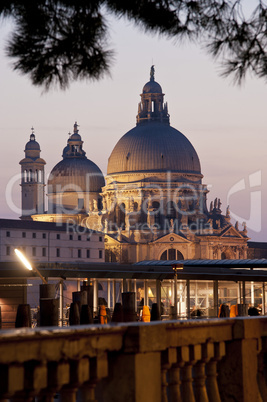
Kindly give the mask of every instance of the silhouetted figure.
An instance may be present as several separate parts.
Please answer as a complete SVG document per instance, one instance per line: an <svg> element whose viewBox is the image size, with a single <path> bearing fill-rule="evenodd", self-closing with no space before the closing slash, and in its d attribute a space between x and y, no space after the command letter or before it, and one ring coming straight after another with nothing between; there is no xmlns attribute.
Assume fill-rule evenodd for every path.
<svg viewBox="0 0 267 402"><path fill-rule="evenodd" d="M255 307L250 307L248 310L248 315L251 316L258 316L260 315L258 309Z"/></svg>

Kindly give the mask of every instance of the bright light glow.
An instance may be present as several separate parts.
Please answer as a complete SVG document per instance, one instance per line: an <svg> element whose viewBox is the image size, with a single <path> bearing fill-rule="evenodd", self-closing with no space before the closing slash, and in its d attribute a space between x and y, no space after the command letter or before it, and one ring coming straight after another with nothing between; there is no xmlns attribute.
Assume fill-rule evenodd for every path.
<svg viewBox="0 0 267 402"><path fill-rule="evenodd" d="M15 252L18 257L24 265L28 270L32 270L33 269L30 263L23 254L20 250L16 249L15 248Z"/></svg>

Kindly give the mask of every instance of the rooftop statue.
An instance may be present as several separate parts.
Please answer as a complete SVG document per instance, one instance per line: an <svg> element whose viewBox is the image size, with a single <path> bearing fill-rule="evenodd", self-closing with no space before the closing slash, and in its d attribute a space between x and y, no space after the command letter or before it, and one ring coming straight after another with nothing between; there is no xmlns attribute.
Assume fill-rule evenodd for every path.
<svg viewBox="0 0 267 402"><path fill-rule="evenodd" d="M154 76L155 72L154 65L151 66L150 75L150 81L154 81Z"/></svg>

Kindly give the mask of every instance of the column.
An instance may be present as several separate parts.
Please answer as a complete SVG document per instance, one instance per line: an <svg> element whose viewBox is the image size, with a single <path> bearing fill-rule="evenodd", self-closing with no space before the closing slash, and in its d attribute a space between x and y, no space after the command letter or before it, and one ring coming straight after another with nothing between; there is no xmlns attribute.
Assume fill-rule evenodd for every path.
<svg viewBox="0 0 267 402"><path fill-rule="evenodd" d="M94 294L93 299L94 297L93 308L94 312L97 312L98 306L98 280L96 279L95 278L93 283L94 285Z"/></svg>
<svg viewBox="0 0 267 402"><path fill-rule="evenodd" d="M247 304L246 303L246 298L245 285L245 281L242 281L242 291L243 301L243 305Z"/></svg>
<svg viewBox="0 0 267 402"><path fill-rule="evenodd" d="M262 315L265 315L266 310L265 305L266 298L265 295L266 297L265 292L265 284L263 281L262 288Z"/></svg>
<svg viewBox="0 0 267 402"><path fill-rule="evenodd" d="M113 305L113 309L115 308L116 300L116 280L114 280L116 279L112 280L112 293Z"/></svg>
<svg viewBox="0 0 267 402"><path fill-rule="evenodd" d="M251 304L253 307L255 303L254 292L254 283L255 282L251 281Z"/></svg>
<svg viewBox="0 0 267 402"><path fill-rule="evenodd" d="M158 309L159 307L160 314L162 314L161 309L161 282L158 278L156 281L156 302L158 305Z"/></svg>
<svg viewBox="0 0 267 402"><path fill-rule="evenodd" d="M190 318L190 280L187 280L186 283L186 312L187 318Z"/></svg>
<svg viewBox="0 0 267 402"><path fill-rule="evenodd" d="M108 279L107 284L107 307L110 308L111 306L111 292L110 279Z"/></svg>
<svg viewBox="0 0 267 402"><path fill-rule="evenodd" d="M148 286L147 279L145 279L144 282L144 305L148 305Z"/></svg>
<svg viewBox="0 0 267 402"><path fill-rule="evenodd" d="M62 327L63 327L63 307L64 309L63 300L63 280L60 280L59 285L59 326Z"/></svg>
<svg viewBox="0 0 267 402"><path fill-rule="evenodd" d="M218 317L219 309L218 292L218 280L214 280L213 283L213 292L214 308L214 312L216 317Z"/></svg>

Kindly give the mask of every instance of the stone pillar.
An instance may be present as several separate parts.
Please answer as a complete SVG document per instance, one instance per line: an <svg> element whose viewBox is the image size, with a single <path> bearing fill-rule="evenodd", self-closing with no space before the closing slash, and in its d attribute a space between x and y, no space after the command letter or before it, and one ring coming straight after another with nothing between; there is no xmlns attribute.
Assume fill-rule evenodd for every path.
<svg viewBox="0 0 267 402"><path fill-rule="evenodd" d="M189 319L190 316L190 280L187 280L186 283L186 314Z"/></svg>
<svg viewBox="0 0 267 402"><path fill-rule="evenodd" d="M161 374L160 353L152 352L146 353L138 353L134 354L130 353L124 354L117 354L109 360L109 377L114 379L113 381L103 380L101 382L101 400L110 401L110 395L116 395L115 400L118 402L146 402L150 401L157 402L162 402L161 395Z"/></svg>
<svg viewBox="0 0 267 402"><path fill-rule="evenodd" d="M262 401L259 392L257 375L258 371L258 354L260 351L259 335L260 331L260 319L247 319L239 320L237 319L234 324L232 331L233 331L233 341L226 343L226 353L223 359L218 364L218 381L221 400L224 401L233 400L245 402L258 401Z"/></svg>
<svg viewBox="0 0 267 402"><path fill-rule="evenodd" d="M213 294L214 308L214 312L216 316L217 317L218 317L219 309L218 292L218 280L214 280L213 283Z"/></svg>
<svg viewBox="0 0 267 402"><path fill-rule="evenodd" d="M98 311L98 283L97 279L94 279L94 298L93 311L94 313Z"/></svg>
<svg viewBox="0 0 267 402"><path fill-rule="evenodd" d="M107 282L107 307L110 308L111 306L111 292L110 279L108 279Z"/></svg>

